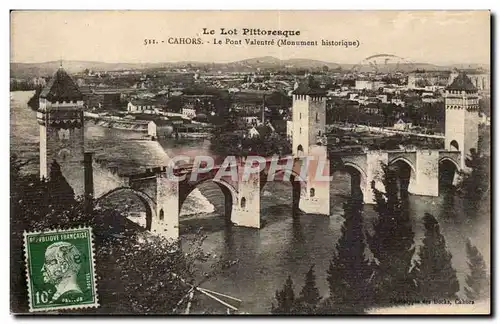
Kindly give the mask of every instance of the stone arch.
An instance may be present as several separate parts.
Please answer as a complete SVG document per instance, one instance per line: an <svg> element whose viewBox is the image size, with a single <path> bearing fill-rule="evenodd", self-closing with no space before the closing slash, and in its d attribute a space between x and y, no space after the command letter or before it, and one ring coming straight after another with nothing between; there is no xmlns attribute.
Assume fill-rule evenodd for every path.
<svg viewBox="0 0 500 324"><path fill-rule="evenodd" d="M102 195L96 199L96 206L100 206L100 203L110 196L117 194L124 193L128 192L133 194L138 197L143 204L146 210L146 230L151 230L151 226L153 217L156 217L156 205L155 201L143 192L134 189L129 187L118 187Z"/></svg>
<svg viewBox="0 0 500 324"><path fill-rule="evenodd" d="M225 181L212 178L205 178L193 184L189 183L186 189L188 190L179 190L183 193L179 195L179 214L185 200L193 190L203 183L207 181L211 181L217 185L221 190L224 196L225 202L225 218L230 221L231 217L232 207L238 205L238 193L236 189L232 185Z"/></svg>
<svg viewBox="0 0 500 324"><path fill-rule="evenodd" d="M297 211L299 208L300 197L303 195L305 196L307 192L307 183L298 173L293 170L282 170L277 170L273 175L273 179L280 175L285 175L285 172L289 172L290 175L288 180L292 186L292 208L293 212ZM261 192L262 192L265 185L268 181L268 175L263 174L260 188Z"/></svg>
<svg viewBox="0 0 500 324"><path fill-rule="evenodd" d="M351 177L351 196L360 195L364 197L367 184L366 182L367 180L366 172L358 165L354 163L350 162L344 162L344 167L345 171L349 173Z"/></svg>
<svg viewBox="0 0 500 324"><path fill-rule="evenodd" d="M299 155L304 154L304 150L302 145L300 143L297 147L297 155Z"/></svg>
<svg viewBox="0 0 500 324"><path fill-rule="evenodd" d="M389 162L389 166L393 165L398 162L403 162L407 164L411 169L411 170L415 175L416 173L415 167L411 161L406 158L402 156L400 156L393 159Z"/></svg>
<svg viewBox="0 0 500 324"><path fill-rule="evenodd" d="M414 187L416 183L416 176L417 174L414 166L412 162L406 158L401 156L393 159L389 162L388 166L396 166L397 164L406 166L407 169L398 168L399 188L401 193L406 195L409 192L414 192Z"/></svg>
<svg viewBox="0 0 500 324"><path fill-rule="evenodd" d="M450 150L455 151L460 151L460 148L458 142L456 140L452 140L450 143Z"/></svg>
<svg viewBox="0 0 500 324"><path fill-rule="evenodd" d="M460 168L457 162L452 159L448 157L444 157L439 160L439 164L438 168L439 170L438 175L439 179L438 181L439 191L447 191L452 188L455 183L456 176Z"/></svg>
<svg viewBox="0 0 500 324"><path fill-rule="evenodd" d="M447 161L451 162L456 168L457 171L460 170L460 166L459 166L458 162L449 157L444 157L439 160L439 164L440 164Z"/></svg>

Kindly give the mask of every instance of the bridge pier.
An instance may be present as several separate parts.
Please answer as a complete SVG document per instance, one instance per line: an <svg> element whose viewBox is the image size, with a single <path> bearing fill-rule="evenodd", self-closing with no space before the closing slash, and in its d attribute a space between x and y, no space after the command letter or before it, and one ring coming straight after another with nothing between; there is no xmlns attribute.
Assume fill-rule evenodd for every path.
<svg viewBox="0 0 500 324"><path fill-rule="evenodd" d="M439 151L435 150L416 150L416 159L415 176L410 181L410 185L407 191L412 194L426 196L439 196Z"/></svg>
<svg viewBox="0 0 500 324"><path fill-rule="evenodd" d="M173 179L169 179L165 173L156 173L156 216L151 221L151 231L170 240L177 240L179 237L179 182Z"/></svg>
<svg viewBox="0 0 500 324"><path fill-rule="evenodd" d="M240 179L238 183L238 196L235 204L233 204L231 215L231 221L234 225L253 228L261 228L260 215L260 173L255 173L249 174L248 179L242 179L243 174L242 170L243 166L238 166L238 174Z"/></svg>
<svg viewBox="0 0 500 324"><path fill-rule="evenodd" d="M329 183L326 182L322 183L315 182L317 183L307 181L307 190L302 192L299 203L299 209L303 212L309 214L316 214L330 216L330 206Z"/></svg>
<svg viewBox="0 0 500 324"><path fill-rule="evenodd" d="M299 209L308 214L317 214L330 216L330 162L327 157L327 153L326 146L318 145L311 145L309 149L309 157L313 158L307 162L307 166L302 165L301 167L307 167L307 172L305 176L305 188L301 192L299 204ZM303 173L302 169L297 171Z"/></svg>
<svg viewBox="0 0 500 324"><path fill-rule="evenodd" d="M368 151L366 155L367 166L366 171L366 178L364 191L362 187L363 197L364 203L369 204L375 204L374 196L372 188L372 181L374 182L375 188L385 193L385 187L383 183L383 174L382 165L388 165L388 153L381 151Z"/></svg>
<svg viewBox="0 0 500 324"><path fill-rule="evenodd" d="M330 216L330 181L318 181L313 178L313 176L306 176L306 186L305 190L301 190L301 193L299 203L299 209L303 212L309 214L314 214L325 215ZM329 175L329 170L326 170L328 173Z"/></svg>

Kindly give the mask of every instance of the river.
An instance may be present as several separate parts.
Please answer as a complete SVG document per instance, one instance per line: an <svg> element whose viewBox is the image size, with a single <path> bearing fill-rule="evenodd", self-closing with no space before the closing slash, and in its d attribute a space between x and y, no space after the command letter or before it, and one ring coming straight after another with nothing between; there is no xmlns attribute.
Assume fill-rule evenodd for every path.
<svg viewBox="0 0 500 324"><path fill-rule="evenodd" d="M218 275L203 283L202 287L242 299L241 311L251 313L269 313L276 289L281 289L287 276L291 275L298 293L304 281L304 275L311 265L315 265L317 284L322 295L327 296L326 270L332 257L342 224L342 205L350 191L350 178L348 174L335 173L331 186L331 217L303 215L296 222L292 221L291 202L292 188L289 183L270 182L263 188L261 198L261 216L267 223L261 230L226 226L222 217L224 200L221 190L213 183L202 183L198 189L192 192L182 207L180 229L182 242L187 241L194 231L200 229L207 236L202 247L216 256L238 261L235 265L222 271ZM490 264L490 212L489 201L485 201L482 211L473 221L463 213L460 199L455 199L453 206L443 205L444 197L430 197L410 196L416 244L421 245L423 230L422 218L425 212L431 212L439 221L449 249L453 256L452 261L463 289L468 269L465 254L465 243L468 236L482 253L487 263ZM161 163L165 153L170 157L179 154L209 151L209 141L161 142L161 149L151 141L143 140L133 132L105 129L89 124L86 128L86 149L92 149L98 156L105 157L120 167L133 169L136 162L146 158L150 165ZM35 162L30 165L29 172L36 172L37 168L39 134L35 113L26 106L33 92L11 92L11 153L15 153L22 159L35 158ZM365 205L365 226L368 231L376 216L371 205ZM224 308L213 304L214 309L223 312Z"/></svg>

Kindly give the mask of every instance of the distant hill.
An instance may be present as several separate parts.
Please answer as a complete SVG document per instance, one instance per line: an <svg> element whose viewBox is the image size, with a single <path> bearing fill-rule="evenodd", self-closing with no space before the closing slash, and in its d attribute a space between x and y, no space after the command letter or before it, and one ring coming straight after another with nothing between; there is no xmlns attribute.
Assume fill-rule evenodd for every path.
<svg viewBox="0 0 500 324"><path fill-rule="evenodd" d="M330 69L336 69L340 68L345 71L349 71L353 69L362 72L374 71L372 67L368 65L348 64L341 64L317 60L300 58L281 60L275 57L270 56L266 56L225 63L216 63L189 61L177 62L145 63L112 63L88 61L63 61L62 63L65 69L70 73L76 73L88 69L95 71L111 71L137 69L150 69L178 67L184 67L188 66L196 68L200 68L205 67L219 69L225 71L252 71L259 68L264 69L286 67L292 69L321 69L326 66ZM11 78L30 78L32 77L52 75L60 65L61 61L50 61L52 62L34 63L11 63L10 68ZM408 63L404 64L389 64L378 67L380 72L388 72L396 70L407 72L417 69L422 70L434 71L439 70L449 70L454 68L465 69L483 68L489 71L489 66L476 64L465 64L444 66L440 66L427 63Z"/></svg>
<svg viewBox="0 0 500 324"><path fill-rule="evenodd" d="M249 67L254 68L272 68L285 67L303 69L308 69L321 68L325 66L329 68L338 68L340 65L336 63L327 62L318 60L297 58L298 59L291 59L281 60L277 58L269 56L265 56L267 57L262 57L247 59L230 63L227 63L227 65L237 65Z"/></svg>
<svg viewBox="0 0 500 324"><path fill-rule="evenodd" d="M63 61L62 64L68 73L76 73L84 71L86 68L95 71L112 71L128 69L136 69L157 68L167 66L169 66L169 63L111 63L88 61ZM50 61L52 62L34 63L10 63L10 69L11 77L16 78L23 78L39 76L45 76L54 74L59 67L61 63L60 61Z"/></svg>

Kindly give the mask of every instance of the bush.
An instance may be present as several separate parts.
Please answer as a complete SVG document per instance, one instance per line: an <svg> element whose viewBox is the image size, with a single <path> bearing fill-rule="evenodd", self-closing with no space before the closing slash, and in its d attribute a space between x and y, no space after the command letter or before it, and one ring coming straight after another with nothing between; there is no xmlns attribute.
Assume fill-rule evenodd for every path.
<svg viewBox="0 0 500 324"><path fill-rule="evenodd" d="M89 225L93 229L98 295L100 307L77 311L84 313L173 313L177 303L186 293L189 287L177 278L175 274L181 274L186 281L194 281L196 261L206 261L207 257L200 249L189 253L183 253L179 248L178 242L170 242L163 238L152 235L114 210L96 208L91 204L86 204L82 199L73 197L71 187L65 185L66 181L54 168L51 172L51 181L39 180L37 176L20 174L24 163L12 156L11 161L11 303L11 311L15 313L28 313L28 303L26 273L23 246L23 231L40 231L59 228L63 229Z"/></svg>

